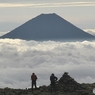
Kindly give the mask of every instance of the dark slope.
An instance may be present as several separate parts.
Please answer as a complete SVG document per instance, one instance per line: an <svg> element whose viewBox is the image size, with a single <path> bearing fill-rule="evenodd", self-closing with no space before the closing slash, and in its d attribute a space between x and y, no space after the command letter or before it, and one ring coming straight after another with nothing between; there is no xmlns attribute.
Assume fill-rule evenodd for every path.
<svg viewBox="0 0 95 95"><path fill-rule="evenodd" d="M27 40L68 40L72 39L73 40L78 39L82 40L80 39L88 40L86 39L91 39L95 38L95 37L89 34L78 28L72 24L65 20L59 16L55 14L42 14L30 20L17 28L6 34L0 37L3 38L11 38L15 39L17 38Z"/></svg>

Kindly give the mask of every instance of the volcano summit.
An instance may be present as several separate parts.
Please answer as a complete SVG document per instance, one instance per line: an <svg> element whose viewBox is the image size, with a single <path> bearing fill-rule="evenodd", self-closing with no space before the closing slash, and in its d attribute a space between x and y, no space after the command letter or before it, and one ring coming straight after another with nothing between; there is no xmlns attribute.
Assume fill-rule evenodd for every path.
<svg viewBox="0 0 95 95"><path fill-rule="evenodd" d="M85 32L72 24L67 21L61 17L54 13L52 14L42 14L28 21L15 29L4 35L0 37L1 38L9 38L16 39L31 40L41 41L44 40L84 40L95 39L95 36L93 36Z"/></svg>

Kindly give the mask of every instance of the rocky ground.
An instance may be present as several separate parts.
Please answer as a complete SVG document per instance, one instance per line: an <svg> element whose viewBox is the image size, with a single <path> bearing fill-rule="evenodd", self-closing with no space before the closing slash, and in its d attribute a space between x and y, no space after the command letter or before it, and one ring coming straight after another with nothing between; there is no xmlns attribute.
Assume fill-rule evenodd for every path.
<svg viewBox="0 0 95 95"><path fill-rule="evenodd" d="M2 89L0 89L0 95L91 95L95 95L95 94L93 94L93 88L95 87L95 83L91 84L83 84L85 83L81 84L77 83L73 78L69 76L67 72L65 72L61 78L56 82L56 93L54 90L51 94L50 90L50 86L47 86L43 85L45 86L41 86L38 88L33 90L33 93L31 89L12 89L7 87Z"/></svg>

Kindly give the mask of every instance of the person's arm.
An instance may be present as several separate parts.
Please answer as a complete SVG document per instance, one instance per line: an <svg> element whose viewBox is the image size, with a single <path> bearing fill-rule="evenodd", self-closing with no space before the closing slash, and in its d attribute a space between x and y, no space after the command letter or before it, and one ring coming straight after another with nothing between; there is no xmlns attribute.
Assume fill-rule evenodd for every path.
<svg viewBox="0 0 95 95"><path fill-rule="evenodd" d="M32 74L31 76L31 81L32 79Z"/></svg>
<svg viewBox="0 0 95 95"><path fill-rule="evenodd" d="M38 79L36 75L35 74L36 80Z"/></svg>
<svg viewBox="0 0 95 95"><path fill-rule="evenodd" d="M56 82L58 80L57 76L56 78Z"/></svg>

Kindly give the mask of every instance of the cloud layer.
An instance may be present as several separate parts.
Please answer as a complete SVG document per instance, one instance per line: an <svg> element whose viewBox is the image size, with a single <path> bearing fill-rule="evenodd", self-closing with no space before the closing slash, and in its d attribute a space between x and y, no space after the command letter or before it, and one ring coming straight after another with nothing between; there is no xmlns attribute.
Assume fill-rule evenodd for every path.
<svg viewBox="0 0 95 95"><path fill-rule="evenodd" d="M84 29L84 31L95 36L95 29Z"/></svg>
<svg viewBox="0 0 95 95"><path fill-rule="evenodd" d="M7 7L32 7L36 8L45 7L68 7L81 6L95 6L95 2L48 2L50 3L46 2L40 2L42 3L38 2L40 3L35 2L37 3L30 2L32 3L0 3L0 7L4 8Z"/></svg>
<svg viewBox="0 0 95 95"><path fill-rule="evenodd" d="M9 39L0 39L0 81L0 88L2 87L21 88L26 88L31 86L31 82L30 77L33 72L35 72L36 73L38 77L37 84L38 86L45 85L49 85L50 83L49 78L52 72L53 73L59 78L63 75L64 72L69 72L69 75L74 78L77 82L84 83L82 82L88 83L86 82L90 83L95 82L95 73L94 75L95 69L95 41L91 42L87 41L79 42L57 42L51 41L41 42L31 41L27 41L16 39L17 40Z"/></svg>

